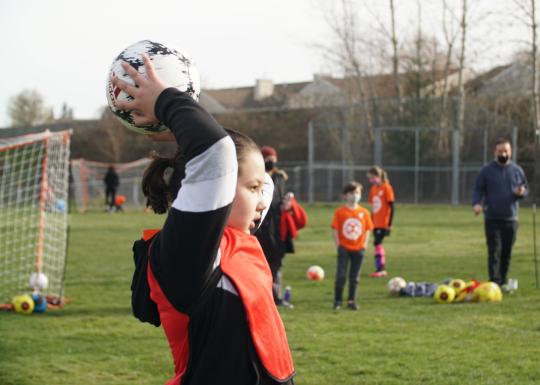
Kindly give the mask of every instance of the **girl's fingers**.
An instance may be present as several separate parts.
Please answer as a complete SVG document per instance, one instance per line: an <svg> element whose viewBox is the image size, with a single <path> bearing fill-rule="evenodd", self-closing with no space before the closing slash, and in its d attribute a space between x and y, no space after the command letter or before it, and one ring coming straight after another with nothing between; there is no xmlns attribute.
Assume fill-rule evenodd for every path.
<svg viewBox="0 0 540 385"><path fill-rule="evenodd" d="M134 101L128 101L116 100L114 104L116 108L122 110L127 111L131 111L135 110L136 107Z"/></svg>
<svg viewBox="0 0 540 385"><path fill-rule="evenodd" d="M114 78L113 79L113 84L131 96L134 96L138 88L130 84L125 81L116 77Z"/></svg>
<svg viewBox="0 0 540 385"><path fill-rule="evenodd" d="M123 68L130 77L134 80L135 84L141 84L145 79L137 70L128 63L126 62L122 62L121 64Z"/></svg>
<svg viewBox="0 0 540 385"><path fill-rule="evenodd" d="M145 53L141 56L143 56L143 61L146 69L146 73L149 79L155 80L157 77L153 64L148 55L148 54Z"/></svg>

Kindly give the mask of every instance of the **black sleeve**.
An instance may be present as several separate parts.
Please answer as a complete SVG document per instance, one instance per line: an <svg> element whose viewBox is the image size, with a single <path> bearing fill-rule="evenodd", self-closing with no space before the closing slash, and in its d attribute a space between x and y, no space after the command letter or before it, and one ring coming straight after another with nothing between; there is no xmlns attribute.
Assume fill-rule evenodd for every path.
<svg viewBox="0 0 540 385"><path fill-rule="evenodd" d="M156 117L172 131L176 138L178 144L182 146L183 155L187 161L200 154L210 147L213 144L227 135L226 132L205 109L187 94L179 91L175 88L168 88L161 93L156 103L155 110Z"/></svg>
<svg viewBox="0 0 540 385"><path fill-rule="evenodd" d="M174 134L186 158L186 175L176 199L171 207L159 238L155 242L151 255L152 272L171 304L180 311L189 314L208 289L214 286L219 269L215 269L214 264L230 209L236 184L237 166L233 143L223 128L197 103L188 95L170 87L160 95L155 106L156 115Z"/></svg>
<svg viewBox="0 0 540 385"><path fill-rule="evenodd" d="M271 204L272 209L281 212L281 206L285 193L285 178L279 173L273 174L274 189L273 196Z"/></svg>
<svg viewBox="0 0 540 385"><path fill-rule="evenodd" d="M518 166L518 172L520 181L520 185L526 186L525 187L525 194L516 198L520 199L520 200L528 196L529 192L529 187L527 179L525 174L522 168Z"/></svg>
<svg viewBox="0 0 540 385"><path fill-rule="evenodd" d="M482 201L485 195L485 177L484 173L486 172L486 168L485 167L481 169L481 170L475 181L474 190L473 188L472 204L473 206L477 204L482 204Z"/></svg>

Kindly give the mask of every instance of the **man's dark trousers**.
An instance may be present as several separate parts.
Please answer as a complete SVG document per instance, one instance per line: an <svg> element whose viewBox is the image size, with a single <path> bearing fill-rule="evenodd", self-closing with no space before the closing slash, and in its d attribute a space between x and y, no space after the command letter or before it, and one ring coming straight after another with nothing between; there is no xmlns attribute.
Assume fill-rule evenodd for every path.
<svg viewBox="0 0 540 385"><path fill-rule="evenodd" d="M502 285L506 283L511 257L512 247L515 242L518 225L518 221L509 220L505 221L501 220L485 219L485 232L488 249L488 268L490 281L496 282L497 284Z"/></svg>

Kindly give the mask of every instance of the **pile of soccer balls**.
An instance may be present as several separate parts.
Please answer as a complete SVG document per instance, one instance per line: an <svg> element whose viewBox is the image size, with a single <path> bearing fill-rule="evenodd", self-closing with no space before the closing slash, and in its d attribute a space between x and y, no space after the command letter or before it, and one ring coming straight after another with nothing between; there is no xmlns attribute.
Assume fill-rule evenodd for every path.
<svg viewBox="0 0 540 385"><path fill-rule="evenodd" d="M16 313L27 315L34 313L42 313L46 311L48 306L47 299L39 293L46 290L48 286L48 279L46 275L42 273L33 273L30 277L29 284L30 288L34 291L32 295L24 294L13 297L11 302L12 308Z"/></svg>
<svg viewBox="0 0 540 385"><path fill-rule="evenodd" d="M394 277L388 281L388 289L391 295L414 296L432 296L438 303L477 302L501 302L503 297L501 289L495 282L481 282L476 280L472 280L467 283L461 279L447 279L440 285L428 283L417 283L411 282L407 283L402 277Z"/></svg>

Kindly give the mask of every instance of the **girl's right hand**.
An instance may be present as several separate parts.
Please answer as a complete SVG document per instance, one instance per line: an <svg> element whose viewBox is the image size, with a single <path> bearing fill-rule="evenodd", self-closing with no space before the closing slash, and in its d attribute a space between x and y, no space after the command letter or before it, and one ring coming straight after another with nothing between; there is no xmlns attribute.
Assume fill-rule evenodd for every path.
<svg viewBox="0 0 540 385"><path fill-rule="evenodd" d="M159 78L154 69L152 62L147 54L143 54L143 59L146 70L146 77L141 74L134 68L126 62L122 63L123 68L133 80L136 85L132 85L116 77L113 78L112 83L119 88L131 96L134 100L126 101L118 101L114 104L117 108L131 112L134 124L138 126L145 126L155 124L158 120L155 115L154 108L158 97L167 87Z"/></svg>

